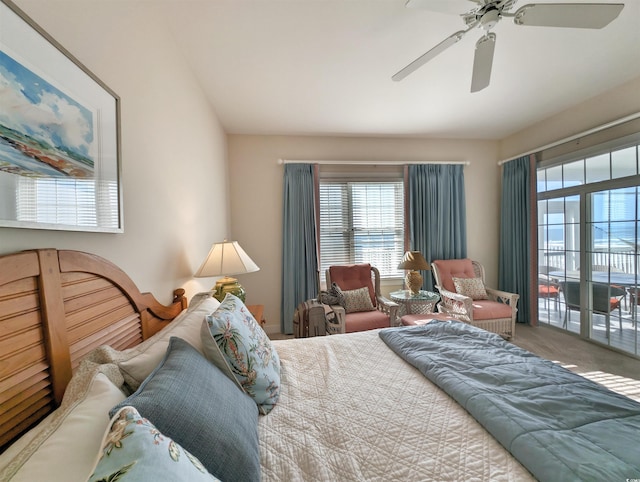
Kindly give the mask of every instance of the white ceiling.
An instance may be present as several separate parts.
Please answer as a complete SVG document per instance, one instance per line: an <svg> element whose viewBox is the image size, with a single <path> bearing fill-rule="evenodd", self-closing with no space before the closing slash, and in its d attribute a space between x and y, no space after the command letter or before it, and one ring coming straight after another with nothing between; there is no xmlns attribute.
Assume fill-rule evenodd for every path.
<svg viewBox="0 0 640 482"><path fill-rule="evenodd" d="M493 30L497 39L490 87L471 95L470 90L474 45L483 33L479 28L467 34L462 40L400 82L391 81L392 75L454 32L466 28L458 14L406 8L403 0L108 0L120 5L135 1L163 16L228 133L255 134L405 136L480 139L501 139L524 128L640 76L640 0L627 0L620 16L602 30L531 27L516 26L510 18L503 18ZM476 5L468 0L430 0L442 10L464 13ZM513 10L535 0L519 0ZM536 3L555 3L548 0L540 0Z"/></svg>
<svg viewBox="0 0 640 482"><path fill-rule="evenodd" d="M503 18L493 30L497 36L491 85L480 93L469 93L475 44L483 32L476 28L458 43L402 81L393 83L390 76L451 34L466 27L458 15L404 7L405 0L164 0L160 5L178 42L203 85L227 132L249 134L384 135L500 139L628 81L640 75L640 0L627 0L621 15L603 30L515 26L511 18ZM463 13L476 5L469 0L434 1L434 5L446 3L449 10ZM511 12L528 2L521 0Z"/></svg>

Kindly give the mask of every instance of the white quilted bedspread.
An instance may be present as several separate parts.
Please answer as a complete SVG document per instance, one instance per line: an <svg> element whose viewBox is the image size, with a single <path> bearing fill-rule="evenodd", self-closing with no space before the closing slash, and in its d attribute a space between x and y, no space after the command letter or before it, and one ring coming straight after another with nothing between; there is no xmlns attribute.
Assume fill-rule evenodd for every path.
<svg viewBox="0 0 640 482"><path fill-rule="evenodd" d="M263 481L353 481L357 480L410 481L532 480L530 473L523 467L457 403L412 367L394 354L380 339L376 330L360 333L303 339L274 341L282 366L282 392L277 406L259 421L260 449Z"/></svg>

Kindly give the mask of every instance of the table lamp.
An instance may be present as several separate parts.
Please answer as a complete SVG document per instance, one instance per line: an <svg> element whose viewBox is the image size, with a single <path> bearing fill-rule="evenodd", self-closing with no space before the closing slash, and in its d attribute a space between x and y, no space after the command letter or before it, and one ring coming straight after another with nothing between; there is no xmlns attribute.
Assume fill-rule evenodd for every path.
<svg viewBox="0 0 640 482"><path fill-rule="evenodd" d="M398 266L398 269L409 270L406 275L405 282L407 286L413 295L418 294L422 286L423 278L418 270L430 270L430 266L419 251L407 251L404 255L402 260Z"/></svg>
<svg viewBox="0 0 640 482"><path fill-rule="evenodd" d="M228 241L224 240L223 242L215 243L203 263L195 274L195 277L204 277L225 276L218 280L214 288L215 290L214 297L221 302L228 292L240 298L244 303L246 292L236 279L229 276L234 275L254 272L260 269L239 245L236 241Z"/></svg>

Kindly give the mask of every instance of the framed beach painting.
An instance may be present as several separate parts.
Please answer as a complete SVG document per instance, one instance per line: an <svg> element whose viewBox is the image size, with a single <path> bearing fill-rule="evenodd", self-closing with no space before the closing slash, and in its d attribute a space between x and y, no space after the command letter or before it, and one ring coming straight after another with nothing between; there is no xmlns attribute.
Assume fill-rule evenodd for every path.
<svg viewBox="0 0 640 482"><path fill-rule="evenodd" d="M0 226L24 228L110 232L123 232L122 215L120 159L119 97L9 0L0 0Z"/></svg>

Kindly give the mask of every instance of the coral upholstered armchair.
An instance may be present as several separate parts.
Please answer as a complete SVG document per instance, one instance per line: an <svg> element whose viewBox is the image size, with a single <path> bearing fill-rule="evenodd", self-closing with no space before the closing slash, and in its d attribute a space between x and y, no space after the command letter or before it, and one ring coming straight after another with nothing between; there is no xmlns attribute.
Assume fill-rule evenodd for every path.
<svg viewBox="0 0 640 482"><path fill-rule="evenodd" d="M330 266L326 271L326 282L328 287L334 283L339 287L344 297L345 306L332 306L339 324L339 333L348 333L392 326L396 323L398 305L380 295L380 275L378 269L366 263L365 264L343 265Z"/></svg>
<svg viewBox="0 0 640 482"><path fill-rule="evenodd" d="M452 317L500 335L508 339L515 336L515 322L519 295L489 288L484 285L485 279L484 267L478 262L467 259L455 259L451 260L433 260L432 269L441 298L440 311L446 313Z"/></svg>

